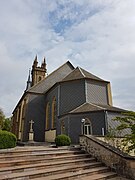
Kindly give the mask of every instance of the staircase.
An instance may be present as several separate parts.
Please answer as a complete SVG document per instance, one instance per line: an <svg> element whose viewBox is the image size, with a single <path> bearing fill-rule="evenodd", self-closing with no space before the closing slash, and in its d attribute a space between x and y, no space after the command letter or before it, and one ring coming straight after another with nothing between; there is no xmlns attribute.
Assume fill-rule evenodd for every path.
<svg viewBox="0 0 135 180"><path fill-rule="evenodd" d="M118 180L124 180L124 178L122 178L118 177L116 173L111 171L108 167L104 166L101 162L96 161L96 159L92 157L88 154L78 148L54 148L39 146L33 147L35 146L31 147L26 146L28 147L17 147L13 149L4 150L0 150L0 180L9 180L14 179L23 180L27 179L42 180L56 180L69 179L98 180L103 180L107 179Z"/></svg>

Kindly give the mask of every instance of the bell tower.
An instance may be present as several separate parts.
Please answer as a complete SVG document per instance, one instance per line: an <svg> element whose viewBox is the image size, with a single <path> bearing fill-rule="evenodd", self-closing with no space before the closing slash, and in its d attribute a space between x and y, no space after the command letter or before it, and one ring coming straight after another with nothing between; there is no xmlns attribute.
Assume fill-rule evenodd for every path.
<svg viewBox="0 0 135 180"><path fill-rule="evenodd" d="M37 54L34 61L35 62L33 62L31 74L32 74L32 86L33 86L43 79L44 78L46 77L46 71L47 73L46 66L46 62L45 58L44 58L42 63L40 68L40 66L38 66Z"/></svg>

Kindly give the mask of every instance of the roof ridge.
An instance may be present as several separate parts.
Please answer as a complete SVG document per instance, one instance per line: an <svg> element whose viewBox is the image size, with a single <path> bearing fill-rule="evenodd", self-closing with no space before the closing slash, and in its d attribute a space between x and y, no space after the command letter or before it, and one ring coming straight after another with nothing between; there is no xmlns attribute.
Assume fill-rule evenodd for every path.
<svg viewBox="0 0 135 180"><path fill-rule="evenodd" d="M83 106L84 105L88 103L86 102L82 104L77 107L68 113L72 113L71 112L76 110Z"/></svg>
<svg viewBox="0 0 135 180"><path fill-rule="evenodd" d="M104 108L98 105L92 103L88 103L90 104L101 109L107 109L105 108Z"/></svg>
<svg viewBox="0 0 135 180"><path fill-rule="evenodd" d="M86 77L81 68L82 67L78 67L81 73L84 77Z"/></svg>
<svg viewBox="0 0 135 180"><path fill-rule="evenodd" d="M108 103L107 105L103 105L103 106L106 106L104 108L107 109L109 106L110 108L116 108L121 110L126 110L116 106L110 105ZM100 104L99 105L100 106ZM98 105L97 105L98 106ZM101 106L102 106L102 105Z"/></svg>
<svg viewBox="0 0 135 180"><path fill-rule="evenodd" d="M83 73L83 74L87 73L91 76L93 76L89 78L92 79L94 78L94 80L103 81L109 82L99 77L93 73L90 72L82 68L80 68ZM84 76L87 78L87 75Z"/></svg>

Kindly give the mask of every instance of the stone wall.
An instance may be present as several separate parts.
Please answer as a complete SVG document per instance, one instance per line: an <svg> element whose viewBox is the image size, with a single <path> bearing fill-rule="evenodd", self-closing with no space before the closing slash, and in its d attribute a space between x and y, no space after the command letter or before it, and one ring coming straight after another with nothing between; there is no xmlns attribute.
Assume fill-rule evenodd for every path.
<svg viewBox="0 0 135 180"><path fill-rule="evenodd" d="M109 167L114 170L119 174L131 179L135 180L135 157L132 157L126 154L125 154L117 149L102 141L93 136L87 136L84 135L80 136L80 144L82 147L82 148L100 161L107 165Z"/></svg>

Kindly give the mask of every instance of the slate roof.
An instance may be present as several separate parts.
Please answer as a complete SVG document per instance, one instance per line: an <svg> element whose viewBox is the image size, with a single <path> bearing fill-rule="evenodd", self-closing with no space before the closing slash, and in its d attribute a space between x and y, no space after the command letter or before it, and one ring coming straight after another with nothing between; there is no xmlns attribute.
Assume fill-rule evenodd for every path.
<svg viewBox="0 0 135 180"><path fill-rule="evenodd" d="M17 104L14 109L13 112L14 114L14 112L27 93L33 93L42 94L49 90L52 86L63 79L63 77L65 77L75 69L73 65L68 61L65 63L57 69L54 71L41 81L30 88L28 90L24 91L23 95L22 96Z"/></svg>
<svg viewBox="0 0 135 180"><path fill-rule="evenodd" d="M80 79L89 79L101 81L105 81L104 80L94 75L79 67L78 67L75 69L68 75L62 80L62 82L66 81L70 81Z"/></svg>
<svg viewBox="0 0 135 180"><path fill-rule="evenodd" d="M124 112L125 110L112 106L106 105L99 105L91 103L85 103L83 104L71 111L70 110L70 114L82 113L86 112L101 111L106 110L116 112Z"/></svg>
<svg viewBox="0 0 135 180"><path fill-rule="evenodd" d="M58 82L62 81L63 77L64 78L74 70L74 68L72 64L68 61L67 62L54 71L41 81L33 86L29 89L28 90L27 92L40 93L44 93L49 90L52 86Z"/></svg>

